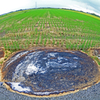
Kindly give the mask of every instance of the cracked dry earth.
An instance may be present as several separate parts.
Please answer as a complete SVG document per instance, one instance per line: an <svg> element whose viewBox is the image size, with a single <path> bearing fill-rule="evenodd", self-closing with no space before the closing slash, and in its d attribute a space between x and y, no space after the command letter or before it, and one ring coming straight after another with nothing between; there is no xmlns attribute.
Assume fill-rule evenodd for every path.
<svg viewBox="0 0 100 100"><path fill-rule="evenodd" d="M94 86L95 86L95 84L99 82L100 77L100 74L98 66L95 61L94 61L86 54L82 52L78 51L72 51L50 48L46 48L44 49L38 49L26 50L18 52L13 55L4 63L1 70L2 76L2 82L5 82L2 84L1 82L1 87L6 86L7 89L13 92L20 93L15 95L17 95L21 94L33 97L34 97L35 100L35 97L47 97L49 98L53 96L55 98L65 97L63 96L64 94L66 98L67 95L71 95L68 93L72 93L76 94L81 91L86 91L81 89L83 89L87 87ZM60 96L61 97L56 97L56 96ZM73 100L75 99L70 99Z"/></svg>

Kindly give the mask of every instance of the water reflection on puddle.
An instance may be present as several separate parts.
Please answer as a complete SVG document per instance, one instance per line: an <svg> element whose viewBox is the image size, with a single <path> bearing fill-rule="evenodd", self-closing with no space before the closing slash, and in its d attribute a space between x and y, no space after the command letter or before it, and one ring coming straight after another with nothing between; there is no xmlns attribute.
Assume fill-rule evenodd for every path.
<svg viewBox="0 0 100 100"><path fill-rule="evenodd" d="M5 73L7 74L4 74L4 78L7 82L6 83L12 90L25 93L27 94L40 96L43 95L59 94L60 93L72 91L79 89L81 89L90 85L92 85L96 83L99 79L98 74L99 76L99 72L97 64L89 57L85 54L79 51L70 51L55 49L38 49L38 50L31 51L33 50L26 51L22 51L18 53L17 53L13 56L4 64L3 73Z"/></svg>

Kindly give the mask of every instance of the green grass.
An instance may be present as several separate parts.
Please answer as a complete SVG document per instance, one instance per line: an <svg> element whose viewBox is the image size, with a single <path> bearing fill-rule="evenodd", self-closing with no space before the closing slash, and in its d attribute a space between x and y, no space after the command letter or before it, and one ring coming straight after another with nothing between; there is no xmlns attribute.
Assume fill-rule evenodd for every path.
<svg viewBox="0 0 100 100"><path fill-rule="evenodd" d="M59 47L74 50L86 50L90 48L96 48L100 47L100 18L95 16L83 13L77 11L58 9L32 9L30 10L25 10L11 13L0 16L0 47L5 47L6 50L13 50L26 49L30 47L42 46L51 47L49 46L56 47L54 46Z"/></svg>

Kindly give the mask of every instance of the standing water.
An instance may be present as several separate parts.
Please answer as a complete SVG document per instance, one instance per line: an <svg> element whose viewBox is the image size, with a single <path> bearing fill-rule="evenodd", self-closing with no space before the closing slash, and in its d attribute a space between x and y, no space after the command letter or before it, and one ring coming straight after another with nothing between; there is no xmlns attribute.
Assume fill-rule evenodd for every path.
<svg viewBox="0 0 100 100"><path fill-rule="evenodd" d="M18 52L5 62L2 71L3 78L6 82L6 85L10 87L11 89L20 93L22 93L35 96L42 96L57 95L61 93L66 93L77 90L93 85L99 81L99 70L97 64L87 55L86 54L79 51L70 51L58 49L38 49L36 50L26 50Z"/></svg>

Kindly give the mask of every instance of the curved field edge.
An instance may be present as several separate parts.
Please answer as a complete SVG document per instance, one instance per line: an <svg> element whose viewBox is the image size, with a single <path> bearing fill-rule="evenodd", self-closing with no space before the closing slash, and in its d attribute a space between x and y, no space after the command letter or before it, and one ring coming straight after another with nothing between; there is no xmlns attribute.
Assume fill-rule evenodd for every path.
<svg viewBox="0 0 100 100"><path fill-rule="evenodd" d="M87 13L78 11L70 10L70 11L78 13L89 16L96 19L100 20L100 17L95 16Z"/></svg>
<svg viewBox="0 0 100 100"><path fill-rule="evenodd" d="M5 18L8 17L12 16L14 13L15 15L23 12L24 11L35 10L33 9L26 9L24 10L23 8L22 10L10 12L6 14L2 15L0 15L0 20ZM59 9L62 10L69 11L78 13L86 15L94 18L100 20L100 17L93 15L83 12L75 10L63 9ZM46 7L45 9L47 9ZM52 7L52 9L53 9L53 8Z"/></svg>

